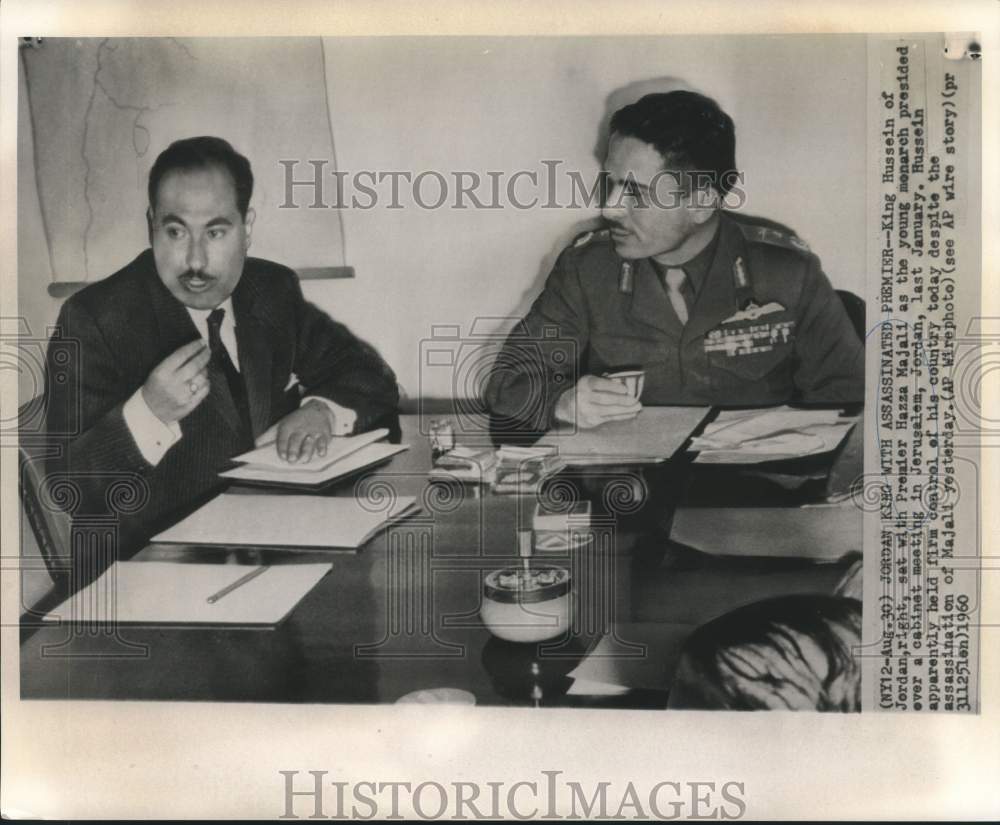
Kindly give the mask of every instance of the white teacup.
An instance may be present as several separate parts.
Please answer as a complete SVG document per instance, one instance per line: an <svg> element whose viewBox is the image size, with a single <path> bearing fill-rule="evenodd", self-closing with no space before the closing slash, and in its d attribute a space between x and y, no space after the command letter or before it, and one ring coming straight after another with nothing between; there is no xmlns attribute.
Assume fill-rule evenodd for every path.
<svg viewBox="0 0 1000 825"><path fill-rule="evenodd" d="M617 380L624 385L632 397L637 400L641 397L644 386L645 373L641 370L628 370L611 373L605 373L605 377Z"/></svg>

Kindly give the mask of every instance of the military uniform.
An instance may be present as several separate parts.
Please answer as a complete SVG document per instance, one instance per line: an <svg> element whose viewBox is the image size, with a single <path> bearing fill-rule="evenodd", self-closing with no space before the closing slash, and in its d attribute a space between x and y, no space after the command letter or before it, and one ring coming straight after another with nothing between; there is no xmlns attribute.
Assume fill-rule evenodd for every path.
<svg viewBox="0 0 1000 825"><path fill-rule="evenodd" d="M654 263L649 259L623 262L606 231L586 234L561 253L542 291L521 323L508 338L483 394L492 417L541 431L550 426L557 398L581 376L631 368L645 370L644 405L681 405L760 406L794 401L849 403L864 400L864 347L816 257L792 232L775 224L722 211L713 255L704 280L689 307L689 320L682 326Z"/></svg>

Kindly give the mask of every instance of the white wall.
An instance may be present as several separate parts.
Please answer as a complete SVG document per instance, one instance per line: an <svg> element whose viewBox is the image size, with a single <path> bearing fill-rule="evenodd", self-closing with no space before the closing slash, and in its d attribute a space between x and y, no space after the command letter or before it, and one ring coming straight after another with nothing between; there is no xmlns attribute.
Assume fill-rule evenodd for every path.
<svg viewBox="0 0 1000 825"><path fill-rule="evenodd" d="M592 176L599 168L593 151L608 97L621 87L656 78L671 78L714 97L737 123L737 162L747 175L748 211L788 223L819 253L834 285L864 294L865 41L860 37L815 38L685 38L325 39L327 77L339 169L470 170L542 169L540 159L557 159ZM566 210L428 211L412 208L400 212L344 210L347 256L358 272L357 281L317 285L309 291L315 300L379 344L411 394L417 393L420 364L416 342L428 336L432 324L462 324L465 332L475 315L502 316L524 312L557 253L588 213ZM420 387L424 394L445 395L451 388L443 375L435 375Z"/></svg>
<svg viewBox="0 0 1000 825"><path fill-rule="evenodd" d="M48 328L55 322L60 302L50 297L47 288L54 278L45 238L35 174L33 143L31 129L19 128L17 161L18 219L18 293L19 335L31 335L37 342L27 352L36 351L48 337ZM18 382L20 403L24 403L42 392L44 387L44 366L40 358L33 360L28 356L18 359ZM19 73L18 115L19 125L31 122L23 74Z"/></svg>
<svg viewBox="0 0 1000 825"><path fill-rule="evenodd" d="M454 171L543 170L541 159L557 159L591 177L599 170L595 147L610 95L629 85L666 77L715 97L737 124L737 161L747 175L748 211L788 223L818 252L834 285L864 293L865 40L861 37L710 38L324 38L326 81L339 170L353 173L362 170ZM429 336L432 324L460 324L466 334L474 317L517 315L528 307L559 250L594 213L562 209L424 210L412 205L403 209L343 209L347 262L358 272L355 280L304 282L307 296L378 346L410 394L448 395L452 379L440 369L420 380L420 340ZM33 193L33 168L22 140L19 218L35 224L20 234L20 308L36 331L53 322L58 304L43 289L51 275ZM276 167L276 158L251 158L259 176ZM278 204L255 202L259 225ZM275 84L295 83L294 78L275 75ZM122 250L123 264L138 250Z"/></svg>

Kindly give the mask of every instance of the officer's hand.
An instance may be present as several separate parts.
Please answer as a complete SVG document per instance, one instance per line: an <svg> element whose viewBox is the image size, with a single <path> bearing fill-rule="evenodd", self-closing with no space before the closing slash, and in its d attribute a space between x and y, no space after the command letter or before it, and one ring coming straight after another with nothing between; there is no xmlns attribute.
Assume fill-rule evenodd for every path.
<svg viewBox="0 0 1000 825"><path fill-rule="evenodd" d="M333 414L320 401L312 400L279 421L277 425L277 433L276 446L279 457L290 463L308 463L315 455L321 457L326 456L329 440L333 434Z"/></svg>
<svg viewBox="0 0 1000 825"><path fill-rule="evenodd" d="M555 416L557 421L573 424L584 429L596 427L608 421L625 420L632 418L640 412L642 405L634 398L622 382L612 379L587 374L576 385L563 393L556 405Z"/></svg>
<svg viewBox="0 0 1000 825"><path fill-rule="evenodd" d="M143 399L151 411L166 425L182 420L207 397L210 386L207 369L211 353L203 340L199 338L181 347L162 361L150 374L141 388Z"/></svg>

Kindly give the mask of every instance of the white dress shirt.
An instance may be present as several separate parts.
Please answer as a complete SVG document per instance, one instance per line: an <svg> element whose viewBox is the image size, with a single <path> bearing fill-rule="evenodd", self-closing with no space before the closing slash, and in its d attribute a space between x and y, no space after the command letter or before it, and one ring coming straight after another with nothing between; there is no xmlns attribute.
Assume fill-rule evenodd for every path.
<svg viewBox="0 0 1000 825"><path fill-rule="evenodd" d="M145 401L140 387L122 407L125 422L143 458L152 465L157 465L166 453L183 436L179 422L165 423L156 416ZM319 400L325 405L330 416L331 431L336 435L346 435L352 431L357 417L355 411L318 396L309 396L302 399L302 405L311 400ZM240 370L235 321L231 297L219 305L225 312L220 328L220 339L236 369ZM201 337L208 343L208 317L213 310L204 310L185 307ZM274 425L257 439L257 443L265 443L274 437L278 425Z"/></svg>

